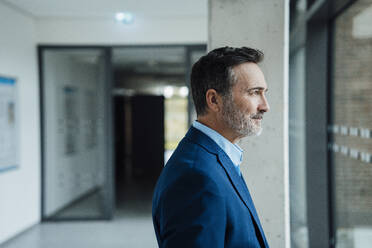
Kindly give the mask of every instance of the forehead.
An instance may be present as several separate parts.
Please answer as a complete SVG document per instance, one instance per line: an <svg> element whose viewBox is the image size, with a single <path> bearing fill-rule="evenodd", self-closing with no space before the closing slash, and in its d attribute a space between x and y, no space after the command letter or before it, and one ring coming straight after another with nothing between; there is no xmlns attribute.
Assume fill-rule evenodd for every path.
<svg viewBox="0 0 372 248"><path fill-rule="evenodd" d="M232 67L237 81L235 85L238 88L250 88L261 87L266 89L268 87L267 86L264 75L262 71L259 66L255 63L249 62Z"/></svg>

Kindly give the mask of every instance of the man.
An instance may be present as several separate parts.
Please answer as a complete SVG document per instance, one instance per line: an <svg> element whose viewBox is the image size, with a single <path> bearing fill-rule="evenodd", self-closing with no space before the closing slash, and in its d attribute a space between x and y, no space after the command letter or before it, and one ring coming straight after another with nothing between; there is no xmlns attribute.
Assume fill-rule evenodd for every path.
<svg viewBox="0 0 372 248"><path fill-rule="evenodd" d="M232 247L237 248L268 247L266 239L248 189L240 172L239 166L242 160L242 151L236 142L243 137L259 135L261 131L261 121L264 113L270 109L265 95L267 87L263 73L257 64L263 59L263 53L257 50L245 47L240 48L224 47L213 50L198 60L192 68L191 81L192 94L197 114L197 119L170 158L158 180L153 199L153 222L159 247L164 248L202 247L209 248Z"/></svg>

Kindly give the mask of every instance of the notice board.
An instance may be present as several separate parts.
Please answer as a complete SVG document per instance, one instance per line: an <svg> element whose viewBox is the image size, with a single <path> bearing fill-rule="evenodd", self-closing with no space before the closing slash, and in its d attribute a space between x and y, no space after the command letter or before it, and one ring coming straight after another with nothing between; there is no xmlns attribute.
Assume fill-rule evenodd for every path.
<svg viewBox="0 0 372 248"><path fill-rule="evenodd" d="M0 76L0 173L10 169L18 167L18 129L17 100L16 79L7 77Z"/></svg>

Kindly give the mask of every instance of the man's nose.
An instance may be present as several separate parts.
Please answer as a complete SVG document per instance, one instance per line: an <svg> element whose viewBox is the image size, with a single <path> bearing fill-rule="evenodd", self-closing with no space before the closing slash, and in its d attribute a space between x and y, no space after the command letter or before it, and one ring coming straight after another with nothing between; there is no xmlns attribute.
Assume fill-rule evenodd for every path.
<svg viewBox="0 0 372 248"><path fill-rule="evenodd" d="M262 100L259 106L258 107L259 109L258 110L263 112L267 112L271 109L270 108L269 104L265 96L264 97L263 95Z"/></svg>

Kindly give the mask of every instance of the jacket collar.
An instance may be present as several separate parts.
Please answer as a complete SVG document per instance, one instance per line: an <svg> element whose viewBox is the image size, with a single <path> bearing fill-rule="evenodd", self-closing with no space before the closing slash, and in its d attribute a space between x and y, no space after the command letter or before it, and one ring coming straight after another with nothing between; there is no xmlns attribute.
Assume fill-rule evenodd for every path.
<svg viewBox="0 0 372 248"><path fill-rule="evenodd" d="M194 143L196 143L203 147L209 152L213 154L217 155L219 162L224 169L237 193L245 205L249 210L261 233L261 237L262 237L266 246L268 247L266 241L265 236L263 231L257 214L247 186L246 186L243 178L237 173L231 160L223 150L209 137L198 129L191 127L187 133L185 137Z"/></svg>
<svg viewBox="0 0 372 248"><path fill-rule="evenodd" d="M221 152L223 152L222 148L220 148L216 142L201 131L191 126L185 137L193 142L198 144L204 148L209 152L214 154L217 155Z"/></svg>

